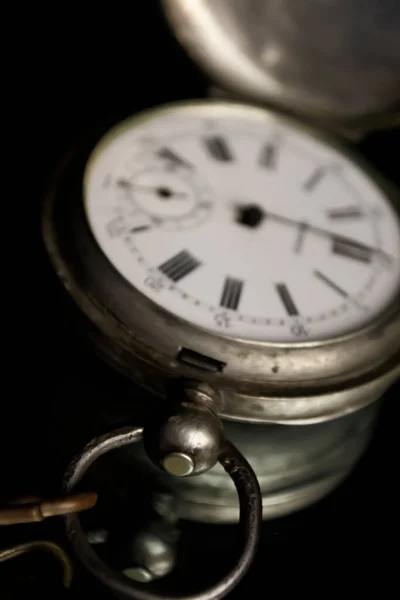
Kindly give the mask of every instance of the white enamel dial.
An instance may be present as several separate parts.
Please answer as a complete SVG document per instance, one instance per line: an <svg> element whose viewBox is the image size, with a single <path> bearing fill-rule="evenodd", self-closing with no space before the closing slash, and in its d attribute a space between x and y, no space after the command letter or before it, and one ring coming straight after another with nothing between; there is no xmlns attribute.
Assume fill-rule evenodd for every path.
<svg viewBox="0 0 400 600"><path fill-rule="evenodd" d="M127 121L107 134L95 148L86 168L84 187L85 209L90 227L99 246L117 271L134 287L165 310L201 328L242 339L275 342L326 340L360 329L381 313L394 299L400 289L400 229L397 214L384 193L360 167L327 143L287 121L258 108L220 103L198 103L158 109Z"/></svg>

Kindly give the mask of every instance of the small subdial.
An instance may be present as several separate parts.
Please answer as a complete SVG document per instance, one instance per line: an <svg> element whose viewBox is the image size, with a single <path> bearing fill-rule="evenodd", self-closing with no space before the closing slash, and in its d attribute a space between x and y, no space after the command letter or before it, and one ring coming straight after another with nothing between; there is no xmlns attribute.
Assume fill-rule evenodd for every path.
<svg viewBox="0 0 400 600"><path fill-rule="evenodd" d="M136 174L128 180L125 186L129 193L130 198L135 210L140 212L146 216L152 226L160 227L170 231L188 229L199 227L208 219L213 207L211 192L203 182L198 180L194 175L163 170L157 166L150 166Z"/></svg>
<svg viewBox="0 0 400 600"><path fill-rule="evenodd" d="M400 277L400 242L398 217L390 199L357 165L323 141L251 107L231 107L207 104L214 117L205 121L204 112L191 107L168 110L147 121L145 128L134 120L119 138L110 133L110 141L95 152L87 172L86 209L90 225L100 246L118 271L138 290L165 310L198 327L237 339L274 342L328 341L366 326L393 304L399 293Z"/></svg>

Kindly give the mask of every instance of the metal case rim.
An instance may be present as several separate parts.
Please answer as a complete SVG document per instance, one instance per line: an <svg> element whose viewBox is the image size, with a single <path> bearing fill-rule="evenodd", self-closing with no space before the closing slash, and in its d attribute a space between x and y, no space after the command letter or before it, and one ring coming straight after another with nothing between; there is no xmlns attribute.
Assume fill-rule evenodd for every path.
<svg viewBox="0 0 400 600"><path fill-rule="evenodd" d="M379 396L400 373L400 305L399 298L368 325L350 334L321 342L294 345L236 340L202 330L164 311L128 284L111 265L95 241L87 225L68 224L79 229L74 263L69 266L60 240L59 229L54 209L58 197L64 193L63 177L76 159L72 158L56 174L45 202L43 214L43 234L48 253L58 275L70 295L96 329L111 361L117 356L121 368L134 378L142 380L140 370L149 368L151 373L149 387L162 393L163 380L178 377L207 380L222 392L223 402L221 413L225 418L247 421L293 423L322 421L359 409ZM267 117L289 122L333 146L349 157L370 176L396 206L397 192L359 157L342 146L338 141L313 127L273 111L236 102L207 100L176 103L148 110L126 119L110 131L115 133L128 124L137 123L161 113L187 108L198 111L213 108L257 111ZM227 363L222 372L211 373L181 364L176 357L182 346ZM81 203L82 189L76 189L72 201ZM126 310L126 305L135 307L135 314Z"/></svg>

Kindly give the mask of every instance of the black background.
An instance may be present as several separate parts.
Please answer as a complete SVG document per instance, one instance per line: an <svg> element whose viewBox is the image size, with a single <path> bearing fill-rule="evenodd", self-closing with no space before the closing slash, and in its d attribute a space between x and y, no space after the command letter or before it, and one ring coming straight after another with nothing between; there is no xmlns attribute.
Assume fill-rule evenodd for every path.
<svg viewBox="0 0 400 600"><path fill-rule="evenodd" d="M128 13L120 6L108 6L104 13L97 7L85 17L77 10L61 8L16 16L12 26L18 32L6 55L10 76L4 96L11 103L3 118L3 130L12 133L3 144L8 160L4 163L3 236L2 305L4 358L1 427L1 495L6 498L24 493L58 494L64 466L72 452L96 432L90 415L100 412L107 419L110 403L122 396L129 400L130 386L79 344L60 303L60 295L47 262L40 238L40 205L51 171L67 149L76 145L80 136L100 123L112 123L141 109L179 99L205 97L209 83L169 34L156 1L149 1ZM397 588L398 498L398 385L388 393L372 444L350 479L331 495L313 507L292 516L265 524L260 552L251 571L232 597L238 598L274 595L288 596L296 593L324 595L337 589L340 594L377 592L384 596ZM228 557L235 529L187 525L178 580L169 585L195 588L218 574L223 555ZM51 558L23 558L0 566L0 594L1 598L27 597L42 585L49 590L58 577ZM399 131L371 136L359 148L387 176L400 183L398 168ZM57 520L48 524L0 529L0 548L40 536L64 541L61 521ZM79 571L70 597L104 597L91 580ZM49 596L62 598L60 591ZM125 402L126 417L131 412Z"/></svg>

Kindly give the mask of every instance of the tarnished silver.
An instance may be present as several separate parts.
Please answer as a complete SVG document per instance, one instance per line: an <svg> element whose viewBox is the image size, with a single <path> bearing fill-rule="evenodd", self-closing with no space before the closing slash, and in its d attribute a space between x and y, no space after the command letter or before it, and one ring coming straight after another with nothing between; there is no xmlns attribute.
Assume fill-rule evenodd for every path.
<svg viewBox="0 0 400 600"><path fill-rule="evenodd" d="M195 384L191 384L188 388L189 396L182 390L183 399L173 412L170 406L166 415L161 414L156 416L152 425L145 430L144 441L147 452L157 466L161 466L166 471L175 476L181 476L198 475L207 471L217 463L223 434L222 424L214 409L213 400L218 395L209 387L205 389L200 386L198 393Z"/></svg>
<svg viewBox="0 0 400 600"><path fill-rule="evenodd" d="M224 427L225 435L237 446L251 464L259 480L262 496L264 519L277 518L308 506L319 500L340 484L349 474L363 453L373 432L380 403L374 403L364 409L338 419L306 426L294 426L225 422ZM239 513L235 489L219 465L198 477L172 479L153 466L140 445L135 445L118 457L126 469L133 468L136 473L146 473L146 478L137 480L141 488L147 486L154 499L153 504L160 516L169 522L183 519L214 523L237 522Z"/></svg>
<svg viewBox="0 0 400 600"><path fill-rule="evenodd" d="M165 11L177 37L185 48L217 85L232 95L247 101L273 105L312 119L373 128L383 122L379 115L397 112L397 123L400 115L400 3L394 0L162 0Z"/></svg>
<svg viewBox="0 0 400 600"><path fill-rule="evenodd" d="M236 487L240 503L240 520L238 534L241 546L240 555L230 573L212 587L202 592L183 597L182 600L219 600L232 590L247 572L256 551L262 516L260 489L255 475L251 467L235 447L228 441L222 440L218 459L221 465L230 476ZM124 574L112 569L102 561L90 545L79 521L78 515L74 514L65 518L67 534L75 554L90 573L120 597L138 600L167 600L165 596L155 594L140 587ZM64 478L64 489L69 493L75 488L89 467L102 455L111 450L138 442L142 438L143 428L127 427L112 432L93 440L71 461Z"/></svg>
<svg viewBox="0 0 400 600"><path fill-rule="evenodd" d="M132 559L136 567L130 567L128 576L136 581L140 581L144 573L148 573L145 576L148 581L164 577L174 569L176 562L176 554L174 546L170 540L166 540L154 527L135 535L132 544ZM124 573L127 574L125 569Z"/></svg>
<svg viewBox="0 0 400 600"><path fill-rule="evenodd" d="M286 343L252 342L230 338L198 328L158 307L133 287L118 273L100 250L88 228L83 210L81 180L75 176L82 171L86 163L87 153L70 155L55 175L43 211L43 233L48 252L58 277L87 320L85 326L95 347L112 365L163 398L168 382L178 379L200 380L212 386L221 397L219 416L244 422L305 424L328 420L359 409L377 400L400 375L400 298L364 327L344 336L318 342ZM198 114L214 116L228 107L239 115L246 105L214 101L196 101L154 109L136 116L122 124L120 130L167 112L179 112L184 115L194 111ZM317 130L291 119L293 126L304 129L335 147L366 171L383 190L398 212L400 208L398 191L374 172L363 160L333 139ZM177 357L181 348L187 347L202 355L210 356L225 364L221 372L205 370L180 362ZM289 121L273 112L260 109L271 122ZM89 142L88 152L93 148Z"/></svg>
<svg viewBox="0 0 400 600"><path fill-rule="evenodd" d="M232 522L240 518L239 532L244 539L244 550L232 572L217 585L186 600L210 600L224 597L244 575L254 555L261 517L275 517L297 510L321 498L345 478L365 448L371 434L377 408L373 403L400 376L400 298L362 329L342 337L314 343L282 344L244 342L201 330L155 306L119 275L97 246L85 220L80 179L93 144L90 139L86 147L68 157L55 176L43 212L44 240L55 271L85 319L84 327L98 352L112 365L164 400L170 382L183 379L197 382L187 386L177 421L170 418L145 442L154 463L133 443L141 439L142 429L126 428L93 441L71 464L65 478L65 489L71 491L97 457L114 448L129 446L128 465L147 461L147 475L153 470L154 508L170 523L182 518L212 522ZM400 123L400 4L393 1L297 0L161 0L178 40L211 77L224 96L278 108L355 138L368 129ZM123 574L114 572L97 557L83 533L76 514L64 519L73 549L89 571L121 597L152 600L160 598L131 581L148 582L169 572L174 564L174 550L151 538L151 532L144 532L135 539L132 567ZM166 111L195 111L207 116L234 106L233 102L209 101L182 104L143 113L122 125L120 130ZM308 132L338 148L372 176L399 210L399 194L358 158L324 134L307 126ZM178 361L179 349L186 348L224 364L221 371L203 370ZM225 438L225 431L254 466L262 491L262 508L256 477L246 460ZM285 119L271 110L263 112L271 121ZM229 419L223 435L217 415ZM239 496L238 506L234 488L220 466L230 474ZM201 443L195 452L196 432L200 432ZM309 427L288 427L279 424L305 425ZM291 120L296 129L305 125ZM238 114L246 106L236 104Z"/></svg>
<svg viewBox="0 0 400 600"><path fill-rule="evenodd" d="M189 402L182 402L176 412L168 417L157 429L150 428L151 434L145 434L144 440L147 451L156 464L165 466L166 457L170 457L168 463L175 462L176 470L180 470L179 465L185 463L191 466L190 471L186 475L197 475L207 471L217 463L222 436L222 425L216 414L206 407L197 406ZM185 475L181 473L171 473L178 475Z"/></svg>

